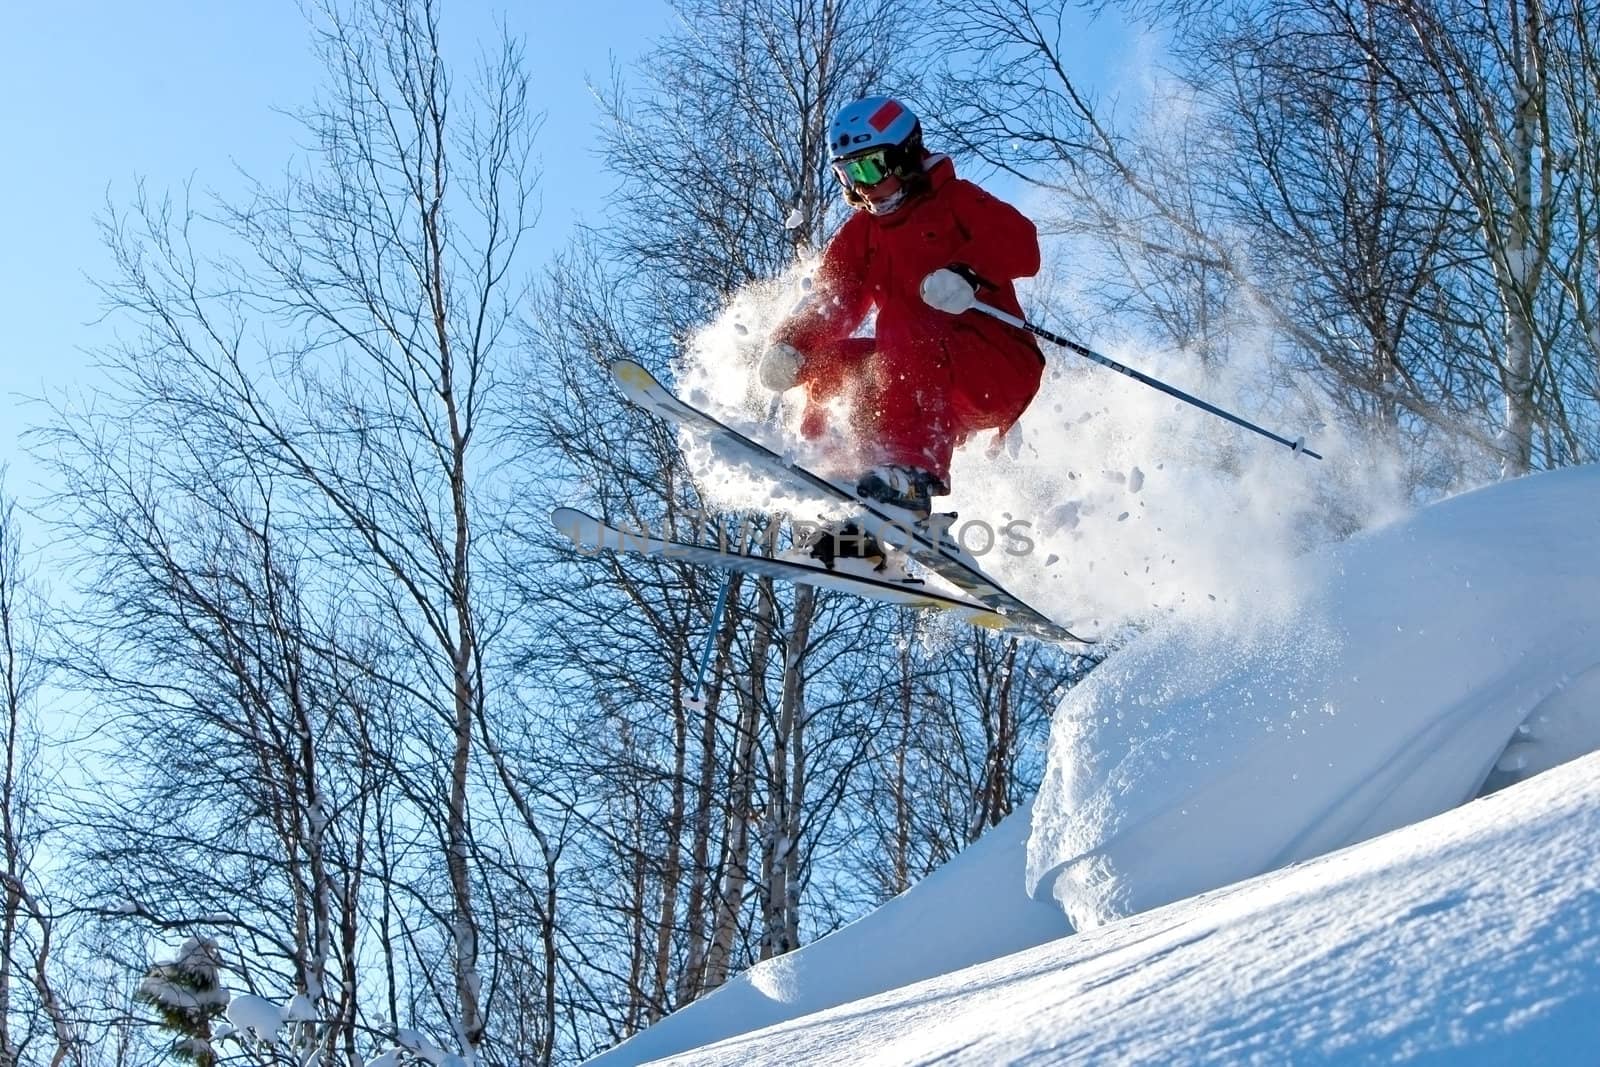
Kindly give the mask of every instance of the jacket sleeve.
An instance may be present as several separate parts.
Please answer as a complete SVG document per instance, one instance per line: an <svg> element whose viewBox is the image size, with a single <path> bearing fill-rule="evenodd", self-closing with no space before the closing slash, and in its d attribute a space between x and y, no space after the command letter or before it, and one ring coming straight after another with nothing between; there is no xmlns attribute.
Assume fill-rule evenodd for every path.
<svg viewBox="0 0 1600 1067"><path fill-rule="evenodd" d="M952 256L952 262L969 267L981 279L991 282L1007 281L1036 275L1040 267L1040 253L1036 225L1014 207L970 182L958 179L951 183L951 204L958 226L965 237Z"/></svg>
<svg viewBox="0 0 1600 1067"><path fill-rule="evenodd" d="M852 216L826 246L811 289L795 310L773 331L772 341L792 345L803 358L799 380L818 395L830 395L855 370L854 363L859 361L859 346L839 344L858 330L871 306L871 292L865 282L868 251L863 227Z"/></svg>

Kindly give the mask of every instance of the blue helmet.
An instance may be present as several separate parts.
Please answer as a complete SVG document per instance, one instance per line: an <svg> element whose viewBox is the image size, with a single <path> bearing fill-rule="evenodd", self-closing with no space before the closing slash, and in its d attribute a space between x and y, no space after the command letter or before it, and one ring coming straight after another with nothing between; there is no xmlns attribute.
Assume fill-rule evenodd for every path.
<svg viewBox="0 0 1600 1067"><path fill-rule="evenodd" d="M880 149L903 149L911 146L910 142L916 141L915 148L920 155L921 128L919 120L905 105L889 97L873 96L850 103L841 109L830 127L830 157L836 161Z"/></svg>

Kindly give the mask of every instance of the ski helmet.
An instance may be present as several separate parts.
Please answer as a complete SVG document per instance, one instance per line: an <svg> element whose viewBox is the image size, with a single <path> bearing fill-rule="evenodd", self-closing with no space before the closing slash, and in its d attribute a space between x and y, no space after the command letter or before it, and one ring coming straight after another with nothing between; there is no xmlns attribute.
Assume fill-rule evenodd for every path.
<svg viewBox="0 0 1600 1067"><path fill-rule="evenodd" d="M848 104L839 111L830 128L830 152L835 172L845 189L846 199L859 208L867 205L859 190L874 185L891 175L909 183L921 177L923 149L921 124L914 113L901 102L885 96L872 96Z"/></svg>

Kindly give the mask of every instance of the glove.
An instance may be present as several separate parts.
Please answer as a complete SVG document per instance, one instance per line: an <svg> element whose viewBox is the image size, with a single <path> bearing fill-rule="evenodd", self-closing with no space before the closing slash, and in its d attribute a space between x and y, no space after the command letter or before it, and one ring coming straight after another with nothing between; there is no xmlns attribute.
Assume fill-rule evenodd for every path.
<svg viewBox="0 0 1600 1067"><path fill-rule="evenodd" d="M788 344L779 343L768 346L763 353L758 368L758 377L762 384L775 392L784 392L796 385L803 358L797 350Z"/></svg>
<svg viewBox="0 0 1600 1067"><path fill-rule="evenodd" d="M928 274L921 283L920 292L925 303L938 310L953 314L959 314L971 308L976 301L976 285L956 269L944 268Z"/></svg>

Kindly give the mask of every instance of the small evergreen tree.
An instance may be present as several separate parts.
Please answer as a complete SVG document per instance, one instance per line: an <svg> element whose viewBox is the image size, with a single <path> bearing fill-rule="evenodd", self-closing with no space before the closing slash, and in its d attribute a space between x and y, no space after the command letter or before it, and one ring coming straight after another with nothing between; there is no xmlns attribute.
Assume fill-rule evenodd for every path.
<svg viewBox="0 0 1600 1067"><path fill-rule="evenodd" d="M220 983L219 951L216 942L210 939L190 938L184 943L175 959L154 964L141 983L137 995L138 999L153 1006L165 1027L178 1035L172 1050L182 1059L191 1061L199 1067L215 1067L217 1057L211 1046L212 1022L222 1014L229 1002L229 992Z"/></svg>

